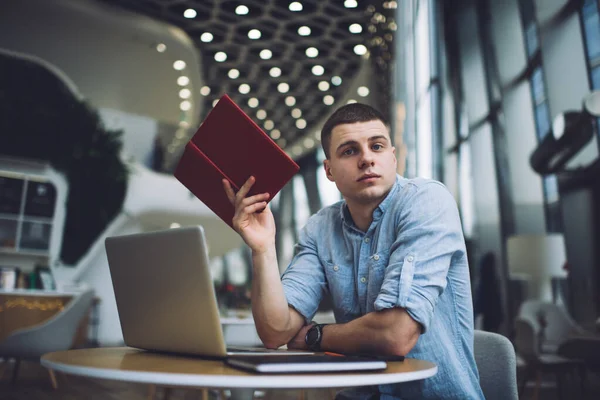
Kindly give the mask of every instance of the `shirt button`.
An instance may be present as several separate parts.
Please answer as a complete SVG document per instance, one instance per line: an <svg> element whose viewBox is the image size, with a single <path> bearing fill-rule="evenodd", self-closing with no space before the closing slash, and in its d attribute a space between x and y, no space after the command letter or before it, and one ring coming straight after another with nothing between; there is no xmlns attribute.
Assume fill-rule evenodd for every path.
<svg viewBox="0 0 600 400"><path fill-rule="evenodd" d="M415 259L414 258L413 256L409 256L407 259L408 262L411 262Z"/></svg>
<svg viewBox="0 0 600 400"><path fill-rule="evenodd" d="M339 266L335 265L333 268L334 271L338 271L339 270Z"/></svg>
<svg viewBox="0 0 600 400"><path fill-rule="evenodd" d="M364 239L365 244L366 243L369 243L370 241L370 240L368 237Z"/></svg>
<svg viewBox="0 0 600 400"><path fill-rule="evenodd" d="M361 277L360 281L363 283L365 283L367 281L366 277Z"/></svg>
<svg viewBox="0 0 600 400"><path fill-rule="evenodd" d="M380 258L378 254L375 254L373 257L375 261L378 261L379 259Z"/></svg>

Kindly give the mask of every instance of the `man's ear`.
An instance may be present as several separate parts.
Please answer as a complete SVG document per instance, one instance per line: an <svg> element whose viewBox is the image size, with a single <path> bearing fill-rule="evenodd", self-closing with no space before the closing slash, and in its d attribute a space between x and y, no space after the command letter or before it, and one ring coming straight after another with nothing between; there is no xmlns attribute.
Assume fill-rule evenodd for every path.
<svg viewBox="0 0 600 400"><path fill-rule="evenodd" d="M326 176L330 181L334 182L334 178L331 172L331 168L330 161L327 159L326 158L323 162L323 166L325 170L326 174Z"/></svg>
<svg viewBox="0 0 600 400"><path fill-rule="evenodd" d="M395 146L392 146L392 153L394 157L394 162L397 166L397 161L396 150Z"/></svg>

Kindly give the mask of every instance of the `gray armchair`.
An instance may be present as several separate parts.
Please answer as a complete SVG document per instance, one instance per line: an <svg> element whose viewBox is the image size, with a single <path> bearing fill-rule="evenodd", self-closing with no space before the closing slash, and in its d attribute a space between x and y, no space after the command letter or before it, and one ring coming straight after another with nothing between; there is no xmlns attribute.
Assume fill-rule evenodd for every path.
<svg viewBox="0 0 600 400"><path fill-rule="evenodd" d="M93 290L88 290L76 295L63 310L39 325L15 331L0 343L0 357L5 360L15 359L12 376L12 382L14 383L18 375L19 364L22 359L37 360L43 355L49 352L65 350L71 348L80 322L90 308L94 294ZM53 386L56 387L55 377L51 374Z"/></svg>
<svg viewBox="0 0 600 400"><path fill-rule="evenodd" d="M515 350L511 342L505 337L499 334L477 330L474 330L474 354L480 377L480 385L487 400L518 400L516 368L516 359Z"/></svg>

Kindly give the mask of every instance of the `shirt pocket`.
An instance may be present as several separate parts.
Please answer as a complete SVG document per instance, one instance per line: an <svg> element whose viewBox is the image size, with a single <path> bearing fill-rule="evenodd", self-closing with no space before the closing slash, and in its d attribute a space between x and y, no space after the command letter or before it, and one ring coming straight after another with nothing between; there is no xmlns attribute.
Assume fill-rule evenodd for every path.
<svg viewBox="0 0 600 400"><path fill-rule="evenodd" d="M325 265L328 287L331 297L336 317L342 317L345 321L352 315L356 305L357 305L354 273L351 265L344 264L327 261Z"/></svg>

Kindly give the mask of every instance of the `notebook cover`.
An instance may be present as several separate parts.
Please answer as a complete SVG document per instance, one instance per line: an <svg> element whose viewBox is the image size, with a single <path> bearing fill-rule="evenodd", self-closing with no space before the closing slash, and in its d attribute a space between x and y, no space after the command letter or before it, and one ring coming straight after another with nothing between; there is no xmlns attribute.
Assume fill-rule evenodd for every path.
<svg viewBox="0 0 600 400"><path fill-rule="evenodd" d="M225 94L210 112L186 147L174 175L181 182L216 214L232 227L234 209L226 197L221 181L224 178L229 180L235 190L239 189L251 175L257 179L248 196L268 192L270 201L299 170L299 166L281 149L275 144L269 136Z"/></svg>
<svg viewBox="0 0 600 400"><path fill-rule="evenodd" d="M315 355L306 356L288 355L290 356L280 355L275 357L271 356L237 356L229 357L224 361L227 365L238 368L263 373L287 373L310 372L325 372L348 371L375 370L385 369L387 365L386 361L373 358L358 356L341 356Z"/></svg>

